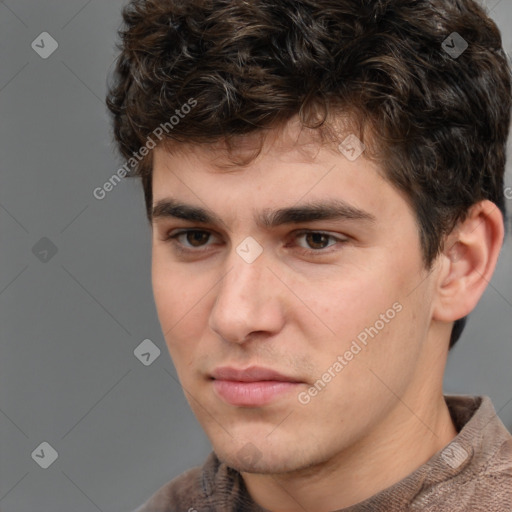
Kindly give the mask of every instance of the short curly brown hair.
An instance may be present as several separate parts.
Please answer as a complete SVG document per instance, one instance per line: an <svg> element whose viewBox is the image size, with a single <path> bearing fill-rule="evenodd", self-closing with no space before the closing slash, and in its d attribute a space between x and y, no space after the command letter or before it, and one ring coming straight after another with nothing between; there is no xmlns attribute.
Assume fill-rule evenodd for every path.
<svg viewBox="0 0 512 512"><path fill-rule="evenodd" d="M511 106L511 84L510 69L497 26L474 0L131 0L123 10L124 27L120 31L120 53L109 89L107 105L112 114L115 140L122 155L130 160L161 126L166 126L158 142L164 144L225 142L230 148L239 135L262 134L298 115L304 125L318 129L318 133L331 133L329 119L347 111L357 125L360 138L379 158L385 177L407 196L416 214L425 264L428 269L443 246L443 239L466 215L471 206L484 198L493 201L505 215L503 184ZM152 217L152 151L134 166L134 174L142 178L148 219ZM461 334L466 318L455 321L450 342L450 349ZM193 102L194 107L172 124L168 119Z"/></svg>

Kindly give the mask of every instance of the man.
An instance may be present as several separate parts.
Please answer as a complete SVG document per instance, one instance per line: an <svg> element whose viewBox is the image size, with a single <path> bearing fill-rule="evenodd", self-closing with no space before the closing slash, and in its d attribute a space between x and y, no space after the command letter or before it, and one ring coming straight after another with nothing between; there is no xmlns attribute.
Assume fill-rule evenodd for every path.
<svg viewBox="0 0 512 512"><path fill-rule="evenodd" d="M138 511L406 511L512 511L512 438L496 414L488 397L443 396L442 383L447 355L491 279L503 241L505 209L503 179L511 103L510 73L497 27L472 0L132 0L124 10L121 52L108 99L118 146L142 182L153 235L153 290L160 323L184 393L214 448L202 467L191 469L157 491Z"/></svg>

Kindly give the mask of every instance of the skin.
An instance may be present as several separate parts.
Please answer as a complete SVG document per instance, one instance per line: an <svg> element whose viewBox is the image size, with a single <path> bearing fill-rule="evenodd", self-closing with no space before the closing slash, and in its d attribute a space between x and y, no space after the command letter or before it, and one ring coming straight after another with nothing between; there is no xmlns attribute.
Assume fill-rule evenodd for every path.
<svg viewBox="0 0 512 512"><path fill-rule="evenodd" d="M219 458L241 473L248 491L257 503L274 512L308 511L325 512L351 506L400 481L449 443L457 434L442 395L442 383L452 322L473 310L493 272L504 235L501 212L490 201L481 201L452 233L430 271L424 266L415 216L405 196L383 178L377 164L361 156L352 163L334 147L317 145L308 129L300 131L294 119L284 129L271 131L259 156L245 167L218 168L227 159L222 145L181 145L176 152L158 148L153 153L153 205L170 198L213 211L222 221L211 225L163 216L153 219L152 276L156 307L166 342L186 397ZM209 374L218 366L246 368L257 364L294 377L301 383L269 404L257 407L229 405L216 394ZM374 220L324 220L266 229L255 222L256 212L335 198L373 215ZM321 378L364 329L374 325L397 302L402 308L306 405L297 399ZM254 262L248 263L235 252L238 245L250 235L264 250ZM187 236L164 241L181 229L207 230L198 240ZM332 239L296 234L299 229L326 232ZM254 141L249 137L240 141L239 152L250 150ZM196 251L184 254L178 247Z"/></svg>

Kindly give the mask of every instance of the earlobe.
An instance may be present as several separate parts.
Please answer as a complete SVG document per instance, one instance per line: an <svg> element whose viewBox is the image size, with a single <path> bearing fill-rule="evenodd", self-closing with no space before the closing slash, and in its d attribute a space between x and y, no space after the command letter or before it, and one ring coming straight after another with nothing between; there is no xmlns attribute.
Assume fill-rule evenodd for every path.
<svg viewBox="0 0 512 512"><path fill-rule="evenodd" d="M452 322L469 314L475 307L484 292L492 277L503 242L504 232L503 217L498 207L492 202L485 200L473 205L464 221L460 222L448 236L445 242L445 248L439 257L441 266L434 304L433 319L445 322Z"/></svg>

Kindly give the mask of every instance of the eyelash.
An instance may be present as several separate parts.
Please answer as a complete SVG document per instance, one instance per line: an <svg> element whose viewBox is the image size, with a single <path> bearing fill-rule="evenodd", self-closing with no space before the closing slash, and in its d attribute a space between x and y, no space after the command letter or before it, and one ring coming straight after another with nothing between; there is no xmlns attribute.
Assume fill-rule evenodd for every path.
<svg viewBox="0 0 512 512"><path fill-rule="evenodd" d="M192 249L184 247L178 240L180 236L195 232L213 234L207 230L193 229L186 229L188 230L183 230L171 235L166 236L163 240L165 242L170 242L180 254L200 254L208 251L209 250L200 248ZM346 243L348 240L343 238L339 238L323 231L307 230L301 230L294 233L295 238L309 234L318 234L323 235L342 244ZM332 250L326 250L330 247L332 247L337 244L332 244L323 249L316 249L318 250L300 248L303 255L306 256L324 256L334 251Z"/></svg>

